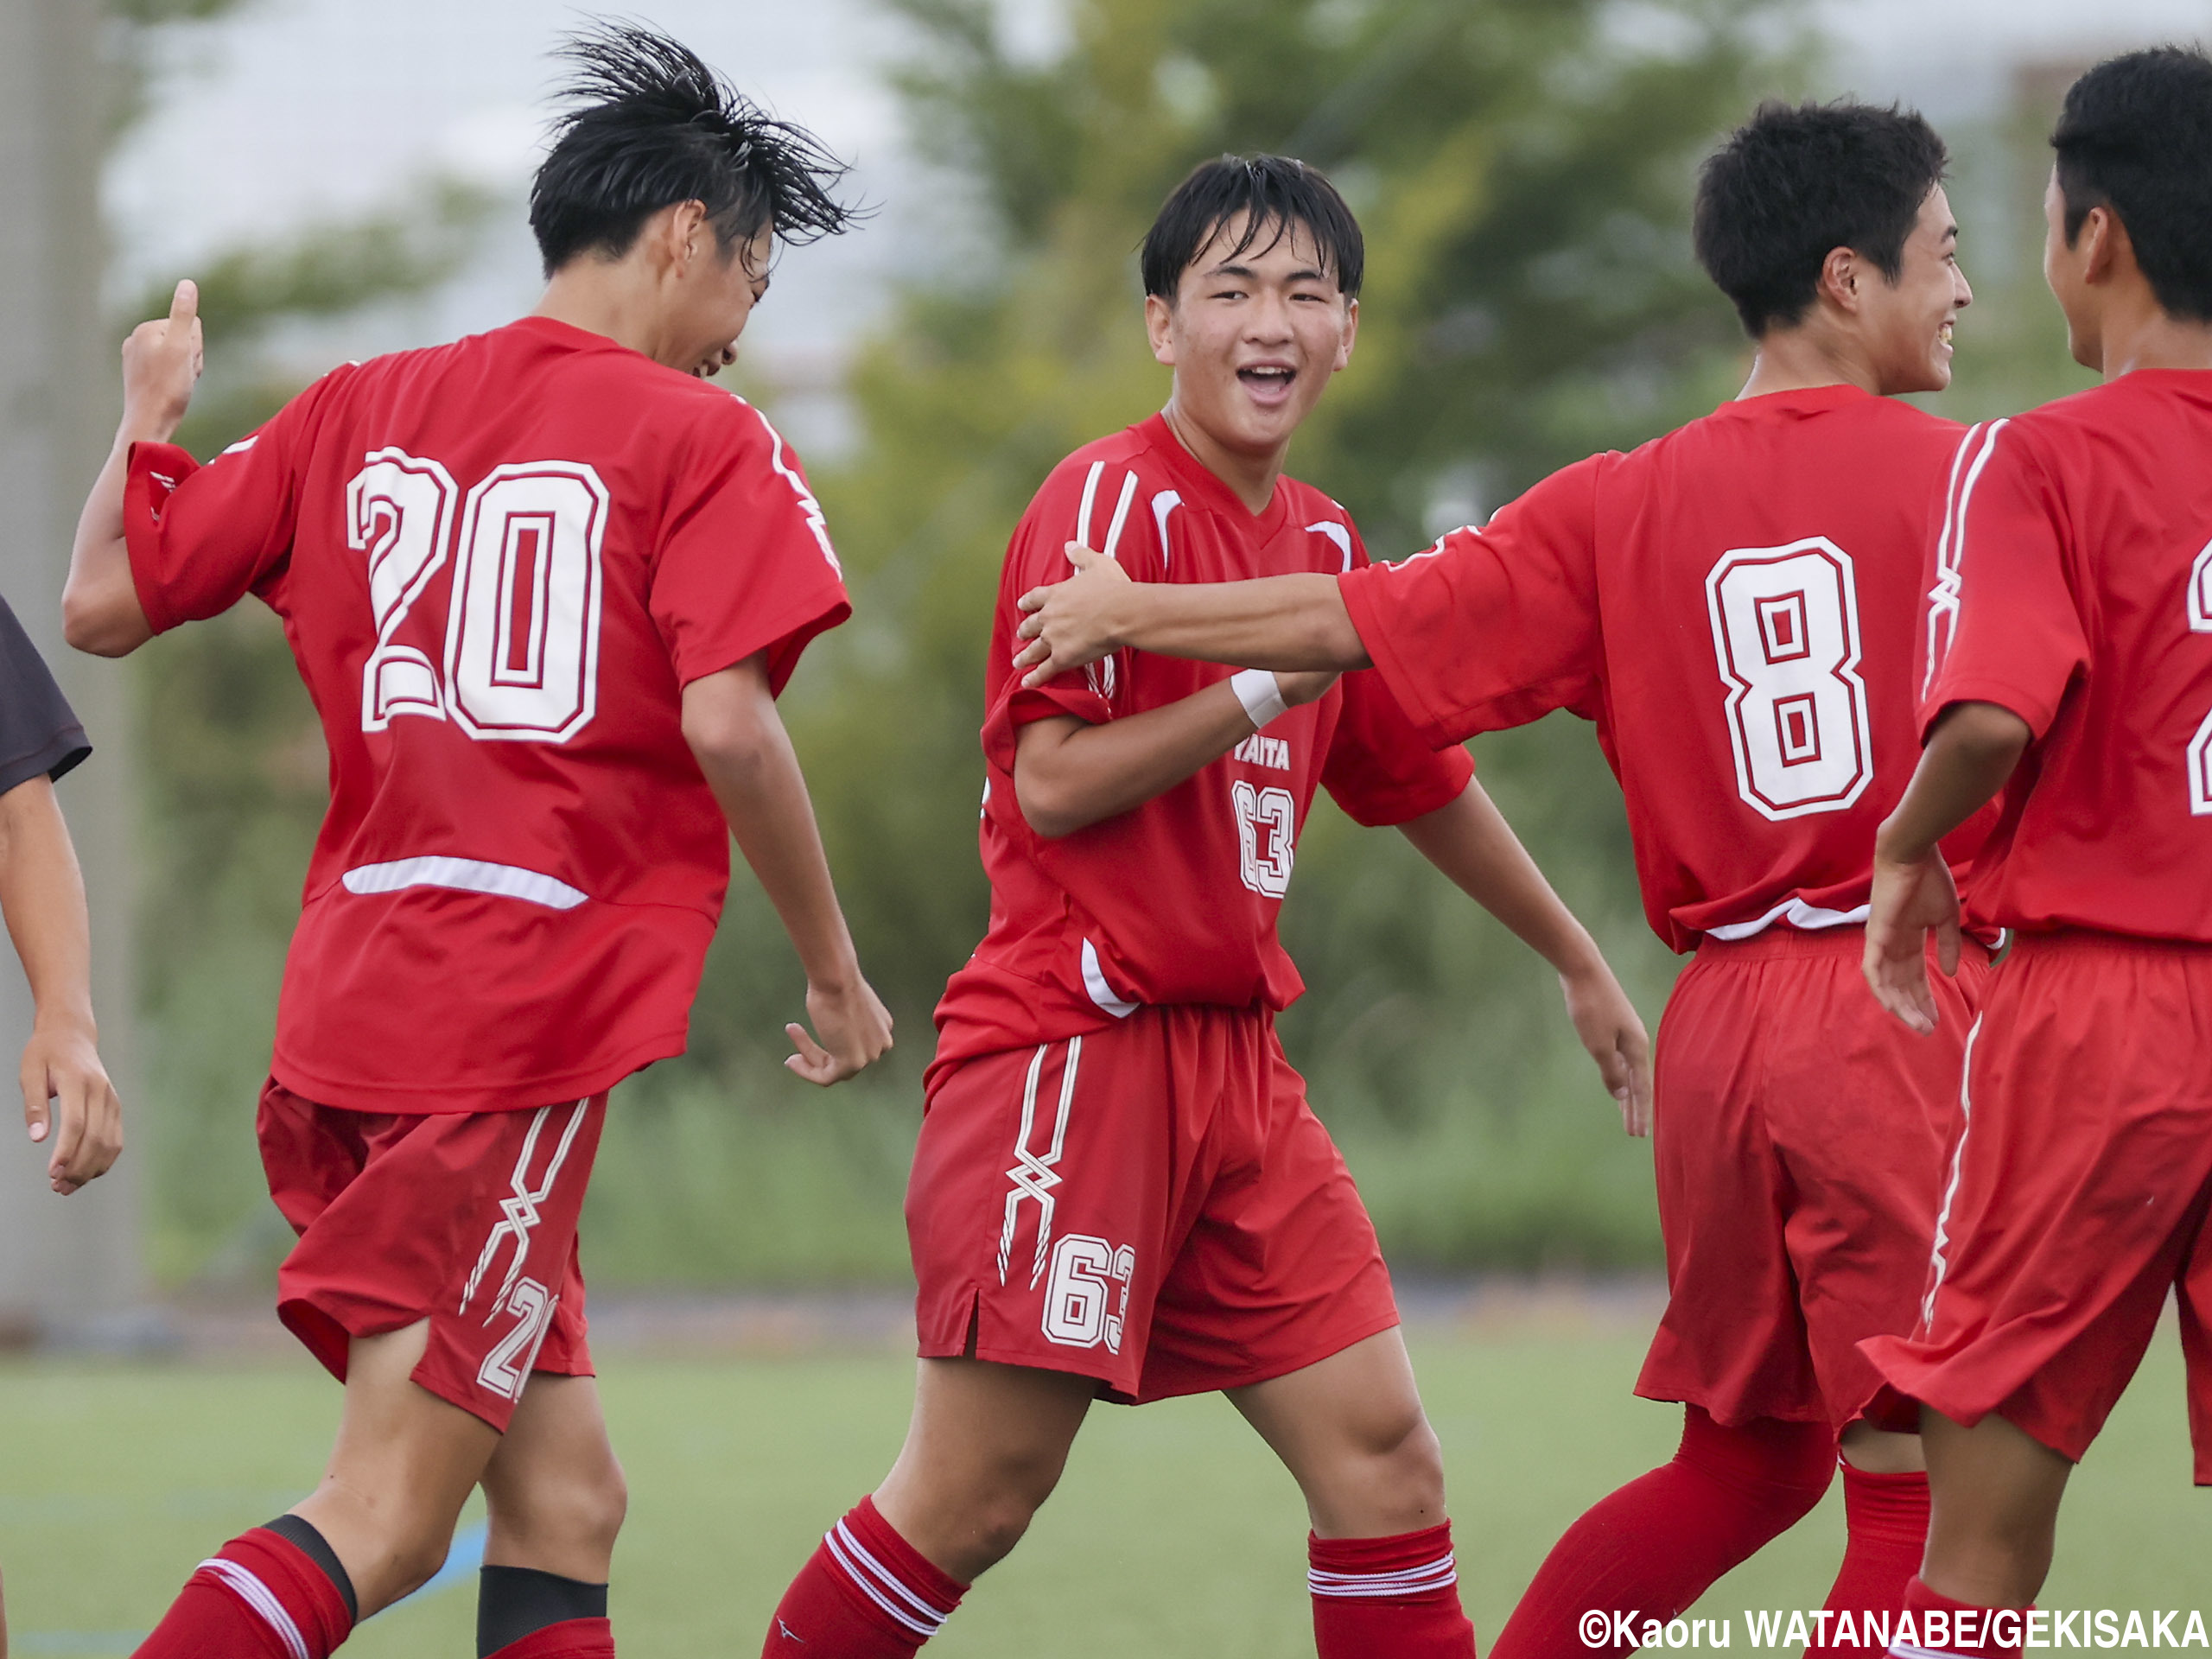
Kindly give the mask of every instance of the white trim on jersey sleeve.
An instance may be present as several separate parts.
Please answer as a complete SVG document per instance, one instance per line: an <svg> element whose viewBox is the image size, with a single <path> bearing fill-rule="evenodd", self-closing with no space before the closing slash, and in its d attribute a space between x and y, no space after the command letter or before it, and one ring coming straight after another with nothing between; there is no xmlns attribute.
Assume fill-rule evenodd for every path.
<svg viewBox="0 0 2212 1659"><path fill-rule="evenodd" d="M1087 938L1081 942L1081 969L1086 992L1096 1005L1116 1019L1125 1019L1137 1009L1140 1004L1122 998L1116 994L1103 974L1097 951L1090 941Z"/></svg>
<svg viewBox="0 0 2212 1659"><path fill-rule="evenodd" d="M1323 534L1337 546L1342 555L1344 573L1349 574L1354 566L1351 532L1345 524L1334 521L1322 520L1306 526L1307 532Z"/></svg>
<svg viewBox="0 0 2212 1659"><path fill-rule="evenodd" d="M549 874L509 865L442 855L423 855L351 868L340 878L346 890L360 896L385 893L417 887L429 887L514 898L566 912L585 902L589 895Z"/></svg>
<svg viewBox="0 0 2212 1659"><path fill-rule="evenodd" d="M1756 935L1778 921L1806 931L1864 923L1870 914L1869 906L1862 905L1847 911L1836 911L1807 905L1802 899L1793 898L1751 921L1712 926L1704 931L1709 937L1733 943Z"/></svg>
<svg viewBox="0 0 2212 1659"><path fill-rule="evenodd" d="M1151 509L1154 518L1163 575L1169 569L1171 562L1170 544L1167 531L1167 520L1173 510L1182 503L1179 492L1170 489L1157 493L1151 498Z"/></svg>

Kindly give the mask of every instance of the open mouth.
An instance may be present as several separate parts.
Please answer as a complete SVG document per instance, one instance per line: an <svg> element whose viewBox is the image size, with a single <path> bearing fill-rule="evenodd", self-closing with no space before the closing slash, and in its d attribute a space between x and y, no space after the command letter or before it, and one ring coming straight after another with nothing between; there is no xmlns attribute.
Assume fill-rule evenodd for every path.
<svg viewBox="0 0 2212 1659"><path fill-rule="evenodd" d="M1297 377L1297 372L1294 366L1278 364L1259 364L1239 368L1236 377L1256 401L1268 405L1285 400Z"/></svg>

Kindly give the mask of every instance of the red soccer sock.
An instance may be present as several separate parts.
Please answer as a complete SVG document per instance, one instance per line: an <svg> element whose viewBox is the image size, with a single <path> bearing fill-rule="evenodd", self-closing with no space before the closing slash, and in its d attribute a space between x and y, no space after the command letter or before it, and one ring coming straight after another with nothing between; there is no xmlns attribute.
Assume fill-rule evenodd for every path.
<svg viewBox="0 0 2212 1659"><path fill-rule="evenodd" d="M1922 1653L1962 1656L1968 1659L2020 1659L2024 1610L1992 1610L1954 1599L1929 1588L1916 1575L1909 1580L1903 1599L1904 1608L1891 1651L1908 1647ZM2009 1643L1993 1639L1996 1636L2009 1636Z"/></svg>
<svg viewBox="0 0 2212 1659"><path fill-rule="evenodd" d="M910 1659L957 1606L968 1586L951 1580L911 1547L877 1512L870 1497L865 1497L830 1533L788 1589L776 1611L763 1648L763 1659Z"/></svg>
<svg viewBox="0 0 2212 1659"><path fill-rule="evenodd" d="M616 1652L610 1620L605 1618L589 1618L564 1620L548 1625L495 1650L489 1659L613 1659Z"/></svg>
<svg viewBox="0 0 2212 1659"><path fill-rule="evenodd" d="M1808 1653L1849 1650L1862 1656L1870 1645L1865 1618L1874 1615L1877 1629L1886 1635L1904 1603L1907 1586L1917 1573L1924 1549L1929 1511L1929 1485L1925 1473L1878 1473L1862 1471L1842 1464L1847 1529L1847 1551L1825 1606L1840 1617L1823 1624L1829 1640L1811 1644ZM1841 1619L1850 1620L1850 1640Z"/></svg>
<svg viewBox="0 0 2212 1659"><path fill-rule="evenodd" d="M1686 1408L1683 1440L1675 1459L1604 1498L1578 1520L1551 1551L1498 1637L1491 1659L1586 1659L1594 1646L1625 1650L1638 1645L1647 1620L1666 1623L1681 1614L1718 1579L1809 1512L1834 1478L1835 1437L1825 1426L1762 1419L1725 1429L1697 1406ZM1593 1609L1630 1622L1628 1640L1585 1643L1580 1620Z"/></svg>
<svg viewBox="0 0 2212 1659"><path fill-rule="evenodd" d="M136 1650L136 1659L325 1659L349 1636L353 1623L339 1589L311 1558L286 1538L258 1527L232 1541L194 1573L161 1623Z"/></svg>
<svg viewBox="0 0 2212 1659"><path fill-rule="evenodd" d="M1475 1659L1474 1629L1461 1608L1449 1523L1387 1538L1326 1539L1309 1535L1310 1580L1318 1659Z"/></svg>

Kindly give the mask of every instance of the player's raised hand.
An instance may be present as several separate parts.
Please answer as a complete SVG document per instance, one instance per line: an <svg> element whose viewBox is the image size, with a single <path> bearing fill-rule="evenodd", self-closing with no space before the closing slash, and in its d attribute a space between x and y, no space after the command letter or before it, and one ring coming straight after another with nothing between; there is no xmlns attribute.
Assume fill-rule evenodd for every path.
<svg viewBox="0 0 2212 1659"><path fill-rule="evenodd" d="M178 282L167 318L141 323L125 340L122 352L126 411L143 417L156 427L172 433L188 409L194 387L204 365L203 334L197 310L199 296L196 284L189 279Z"/></svg>
<svg viewBox="0 0 2212 1659"><path fill-rule="evenodd" d="M88 1030L36 1026L22 1056L20 1075L29 1137L35 1143L50 1143L48 1174L52 1190L66 1196L108 1171L123 1147L122 1108Z"/></svg>
<svg viewBox="0 0 2212 1659"><path fill-rule="evenodd" d="M1875 857L1863 962L1864 975L1878 1002L1909 1027L1922 1034L1932 1033L1939 1020L1938 1008L1927 974L1927 938L1932 929L1936 938L1938 962L1946 975L1955 974L1961 952L1960 904L1955 883L1940 851L1934 851L1910 863Z"/></svg>
<svg viewBox="0 0 2212 1659"><path fill-rule="evenodd" d="M1128 575L1116 561L1072 541L1065 548L1075 574L1065 582L1035 588L1021 596L1018 606L1027 614L1019 629L1020 638L1031 642L1015 656L1014 666L1027 671L1022 683L1033 689L1058 676L1097 661L1119 647L1112 631L1111 607L1119 592L1131 584Z"/></svg>
<svg viewBox="0 0 2212 1659"><path fill-rule="evenodd" d="M1644 1025L1611 969L1600 963L1592 972L1560 976L1567 1007L1580 1039L1598 1066L1605 1087L1619 1105L1624 1133L1638 1138L1649 1134L1653 1087L1649 1039Z"/></svg>
<svg viewBox="0 0 2212 1659"><path fill-rule="evenodd" d="M805 1001L815 1033L795 1022L785 1027L797 1052L784 1063L797 1076L824 1088L852 1077L893 1047L893 1020L889 1013L866 981L855 978L849 988L823 989L810 984Z"/></svg>

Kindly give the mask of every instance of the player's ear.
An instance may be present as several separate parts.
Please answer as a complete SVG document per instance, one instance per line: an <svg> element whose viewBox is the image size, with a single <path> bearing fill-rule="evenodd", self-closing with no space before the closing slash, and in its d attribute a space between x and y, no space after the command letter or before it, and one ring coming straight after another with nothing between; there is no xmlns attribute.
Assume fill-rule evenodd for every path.
<svg viewBox="0 0 2212 1659"><path fill-rule="evenodd" d="M1167 298L1156 295L1147 295L1145 302L1147 332L1153 353L1156 360L1165 366L1175 367L1176 360L1173 335L1173 307Z"/></svg>
<svg viewBox="0 0 2212 1659"><path fill-rule="evenodd" d="M678 203L664 211L667 216L661 227L668 258L676 273L681 276L704 254L720 251L714 228L709 221L704 202L696 200Z"/></svg>
<svg viewBox="0 0 2212 1659"><path fill-rule="evenodd" d="M1340 372L1349 365L1356 342L1359 317L1359 302L1354 296L1346 302L1344 327L1332 367L1334 372Z"/></svg>
<svg viewBox="0 0 2212 1659"><path fill-rule="evenodd" d="M1859 304L1858 255L1847 245L1832 249L1824 259L1817 285L1819 293L1847 313L1856 314Z"/></svg>
<svg viewBox="0 0 2212 1659"><path fill-rule="evenodd" d="M2084 281L2094 285L2108 283L2120 272L2134 263L2132 244L2124 225L2107 205L2092 207L2085 220L2080 238Z"/></svg>

